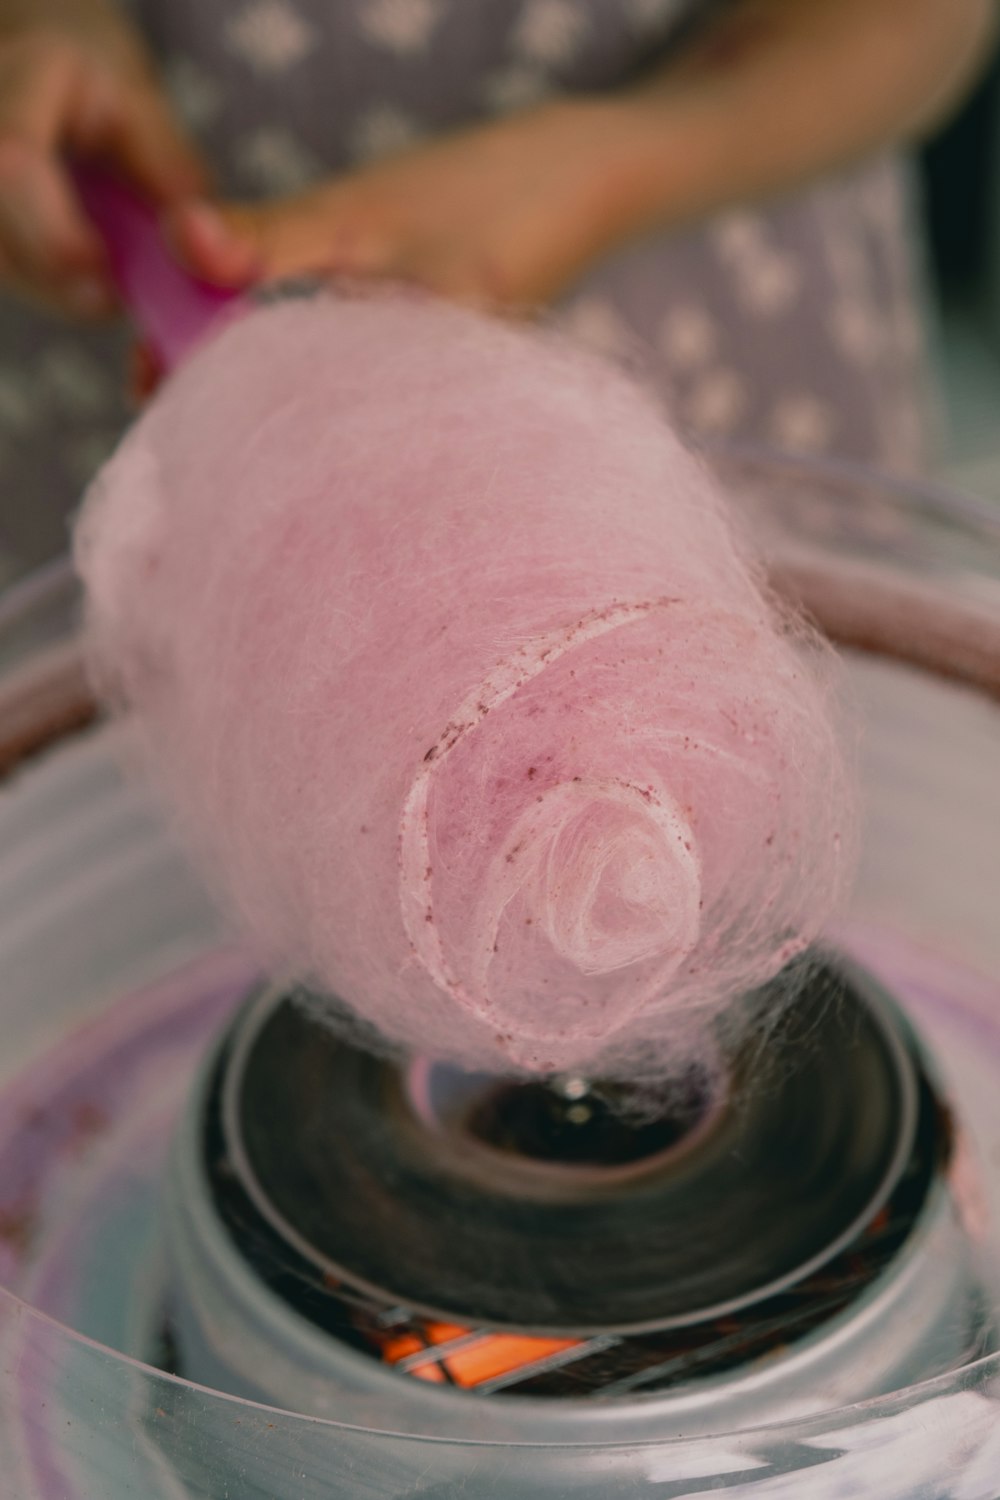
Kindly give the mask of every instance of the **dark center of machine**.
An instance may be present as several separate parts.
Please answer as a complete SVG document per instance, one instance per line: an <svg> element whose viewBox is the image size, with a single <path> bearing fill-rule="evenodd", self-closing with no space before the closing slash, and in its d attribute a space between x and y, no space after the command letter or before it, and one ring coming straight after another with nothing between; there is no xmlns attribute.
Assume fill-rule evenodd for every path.
<svg viewBox="0 0 1000 1500"><path fill-rule="evenodd" d="M719 1079L693 1071L673 1084L659 1107L575 1075L531 1082L460 1073L438 1062L388 1059L351 1042L323 1019L321 1003L300 992L262 994L239 1015L220 1053L203 1110L203 1167L215 1211L244 1260L273 1294L328 1335L413 1375L481 1390L553 1395L649 1393L701 1374L722 1372L800 1339L856 1302L904 1246L950 1151L948 1124L907 1029L878 987L846 966L813 956L778 1024L728 1058Z"/></svg>

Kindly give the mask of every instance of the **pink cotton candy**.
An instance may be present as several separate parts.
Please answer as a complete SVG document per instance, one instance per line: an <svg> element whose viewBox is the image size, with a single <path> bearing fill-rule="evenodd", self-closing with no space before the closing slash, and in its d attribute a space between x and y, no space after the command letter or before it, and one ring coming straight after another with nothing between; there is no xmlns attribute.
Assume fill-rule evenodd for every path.
<svg viewBox="0 0 1000 1500"><path fill-rule="evenodd" d="M88 592L91 650L102 685L132 709L146 758L211 872L268 958L334 994L391 1040L470 1067L586 1070L612 1077L658 1078L704 1047L713 1022L814 939L842 893L850 862L851 795L831 704L831 654L765 600L711 479L674 436L649 398L622 375L545 334L507 326L452 307L390 294L274 304L227 329L168 383L95 483L80 525L77 554Z"/></svg>

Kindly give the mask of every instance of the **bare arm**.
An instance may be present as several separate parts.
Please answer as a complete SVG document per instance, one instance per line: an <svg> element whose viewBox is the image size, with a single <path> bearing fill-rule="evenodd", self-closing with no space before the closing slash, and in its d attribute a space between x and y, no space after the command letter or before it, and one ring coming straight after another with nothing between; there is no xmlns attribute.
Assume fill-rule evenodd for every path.
<svg viewBox="0 0 1000 1500"><path fill-rule="evenodd" d="M605 179L616 200L611 217L618 232L683 222L733 203L789 190L887 145L912 140L934 127L962 96L988 52L994 31L995 6L992 0L746 0L676 61L664 65L636 88L608 104L611 141Z"/></svg>

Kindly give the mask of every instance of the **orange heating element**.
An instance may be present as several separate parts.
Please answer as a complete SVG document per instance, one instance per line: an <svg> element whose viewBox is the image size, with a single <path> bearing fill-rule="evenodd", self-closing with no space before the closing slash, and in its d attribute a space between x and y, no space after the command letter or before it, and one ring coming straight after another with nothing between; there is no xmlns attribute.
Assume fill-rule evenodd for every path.
<svg viewBox="0 0 1000 1500"><path fill-rule="evenodd" d="M453 1324L432 1322L421 1325L421 1331L389 1335L380 1340L381 1355L388 1364L417 1378L472 1389L501 1380L515 1372L523 1379L536 1368L540 1370L580 1344L579 1340L567 1338L548 1338L470 1329Z"/></svg>

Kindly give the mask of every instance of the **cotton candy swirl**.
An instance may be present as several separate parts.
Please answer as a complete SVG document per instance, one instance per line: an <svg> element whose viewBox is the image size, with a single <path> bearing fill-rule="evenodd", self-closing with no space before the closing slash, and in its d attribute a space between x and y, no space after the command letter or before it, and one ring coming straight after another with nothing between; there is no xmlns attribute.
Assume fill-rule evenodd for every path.
<svg viewBox="0 0 1000 1500"><path fill-rule="evenodd" d="M664 1077L701 1049L750 992L815 939L846 890L854 847L851 778L838 724L834 655L768 599L716 484L676 437L653 401L625 375L545 334L404 294L275 303L228 328L169 381L93 486L78 529L77 556L87 590L90 653L101 688L128 711L144 756L208 873L270 962L337 998L391 1041L470 1067L542 1072L584 1068L610 1078Z"/></svg>

